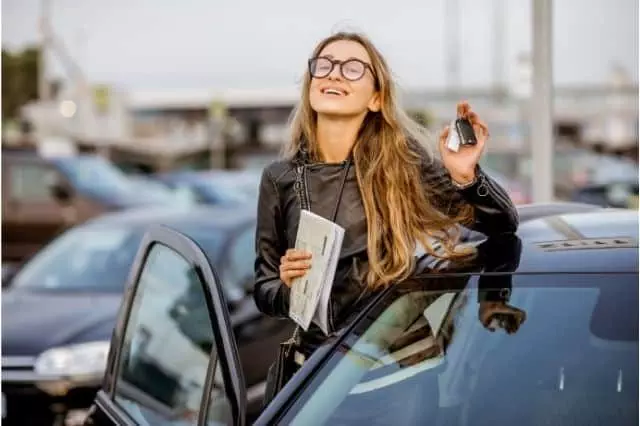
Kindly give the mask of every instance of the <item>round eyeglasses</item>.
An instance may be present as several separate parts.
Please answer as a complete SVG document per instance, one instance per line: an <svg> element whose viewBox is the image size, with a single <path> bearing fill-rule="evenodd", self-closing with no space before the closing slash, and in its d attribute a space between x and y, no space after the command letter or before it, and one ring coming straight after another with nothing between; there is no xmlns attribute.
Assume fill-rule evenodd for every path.
<svg viewBox="0 0 640 426"><path fill-rule="evenodd" d="M312 77L317 78L324 78L330 75L336 65L338 65L341 75L347 80L352 81L356 81L362 78L368 68L375 77L375 74L371 66L363 61L355 58L344 61L336 60L326 57L316 57L309 60L309 71Z"/></svg>

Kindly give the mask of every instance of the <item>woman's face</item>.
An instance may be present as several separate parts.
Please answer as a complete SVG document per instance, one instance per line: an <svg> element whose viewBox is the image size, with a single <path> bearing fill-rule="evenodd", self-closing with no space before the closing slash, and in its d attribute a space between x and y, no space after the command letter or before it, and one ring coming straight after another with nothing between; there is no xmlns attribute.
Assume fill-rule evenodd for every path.
<svg viewBox="0 0 640 426"><path fill-rule="evenodd" d="M359 42L344 40L337 40L324 47L310 68L312 75L309 91L310 104L313 110L319 114L344 117L364 115L368 110L376 111L380 109L379 95L376 89L375 78L372 72L371 59L366 49ZM334 62L332 70L330 61Z"/></svg>

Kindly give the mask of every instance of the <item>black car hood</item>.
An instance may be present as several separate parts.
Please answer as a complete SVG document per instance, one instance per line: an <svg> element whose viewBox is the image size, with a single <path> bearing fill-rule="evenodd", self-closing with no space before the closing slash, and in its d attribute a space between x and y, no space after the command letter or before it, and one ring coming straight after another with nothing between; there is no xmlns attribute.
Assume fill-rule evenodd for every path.
<svg viewBox="0 0 640 426"><path fill-rule="evenodd" d="M115 324L120 303L122 299L122 294L57 294L9 290L4 292L2 296L2 356L21 355L35 356L49 348L88 341L103 340L110 340L112 328Z"/></svg>

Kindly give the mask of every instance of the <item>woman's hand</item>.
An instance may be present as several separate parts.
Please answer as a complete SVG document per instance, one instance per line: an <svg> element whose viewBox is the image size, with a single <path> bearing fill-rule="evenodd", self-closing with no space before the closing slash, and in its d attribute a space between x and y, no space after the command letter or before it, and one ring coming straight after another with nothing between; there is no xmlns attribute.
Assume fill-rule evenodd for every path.
<svg viewBox="0 0 640 426"><path fill-rule="evenodd" d="M440 136L439 148L443 164L455 182L462 185L471 182L475 177L475 169L482 154L489 135L487 125L480 119L476 113L472 111L468 103L465 101L457 104L457 118L465 118L469 120L474 130L477 141L477 145L462 145L457 153L446 148L446 142L450 131L449 126L445 127Z"/></svg>
<svg viewBox="0 0 640 426"><path fill-rule="evenodd" d="M292 280L298 277L304 276L311 266L310 260L311 258L311 253L294 249L288 249L284 256L281 257L280 272L280 278L286 286L291 288Z"/></svg>
<svg viewBox="0 0 640 426"><path fill-rule="evenodd" d="M497 320L495 326L502 328L509 334L513 334L517 332L521 325L526 319L526 312L503 302L481 302L479 309L479 320L486 329L492 332L496 331L493 324L492 326L492 320L495 316Z"/></svg>

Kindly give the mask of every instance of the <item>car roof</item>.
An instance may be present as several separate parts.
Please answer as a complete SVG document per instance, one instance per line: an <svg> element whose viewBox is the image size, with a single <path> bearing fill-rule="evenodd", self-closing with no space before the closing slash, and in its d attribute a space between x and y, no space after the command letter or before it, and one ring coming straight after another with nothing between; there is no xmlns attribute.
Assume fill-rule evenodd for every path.
<svg viewBox="0 0 640 426"><path fill-rule="evenodd" d="M517 233L522 242L522 255L516 273L534 273L573 272L577 273L620 272L638 273L638 212L633 210L602 208L586 205L566 203L547 206L550 213L545 214L541 206L531 206L541 210L537 215L533 214L524 207L520 209L523 217Z"/></svg>
<svg viewBox="0 0 640 426"><path fill-rule="evenodd" d="M544 274L617 273L638 274L638 212L634 210L605 208L579 203L551 203L526 205L517 207L521 220L515 238L510 234L500 234L487 237L483 235L476 238L473 234L463 242L474 244L478 249L478 256L469 263L452 265L443 260L438 260L426 254L418 259L415 276L433 275L502 274Z"/></svg>

